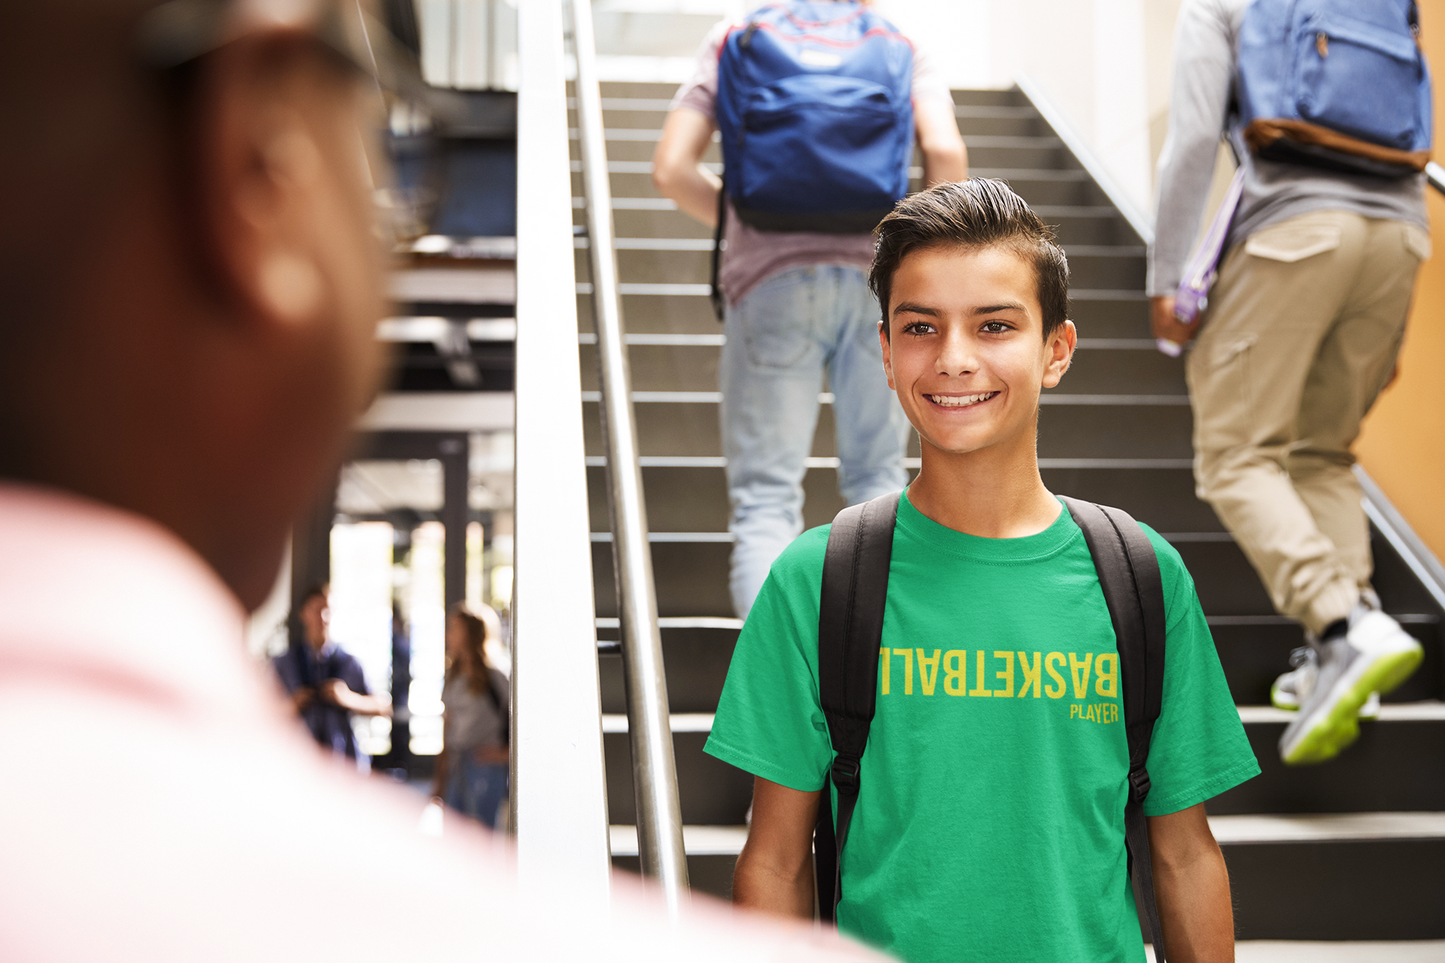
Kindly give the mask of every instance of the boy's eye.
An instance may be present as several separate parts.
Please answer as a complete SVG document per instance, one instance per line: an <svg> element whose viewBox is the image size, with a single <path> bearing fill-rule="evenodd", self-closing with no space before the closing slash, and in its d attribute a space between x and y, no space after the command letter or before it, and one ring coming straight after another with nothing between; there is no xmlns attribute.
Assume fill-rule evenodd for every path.
<svg viewBox="0 0 1445 963"><path fill-rule="evenodd" d="M1003 333L1011 329L1010 325L1001 321L990 321L983 324L983 331L987 333Z"/></svg>
<svg viewBox="0 0 1445 963"><path fill-rule="evenodd" d="M905 333L918 335L932 333L934 329L930 323L919 321L907 323L903 329Z"/></svg>

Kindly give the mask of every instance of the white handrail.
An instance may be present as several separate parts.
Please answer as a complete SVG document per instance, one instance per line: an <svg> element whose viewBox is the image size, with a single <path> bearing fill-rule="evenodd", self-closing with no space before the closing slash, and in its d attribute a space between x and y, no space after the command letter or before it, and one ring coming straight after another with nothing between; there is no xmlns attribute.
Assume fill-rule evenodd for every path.
<svg viewBox="0 0 1445 963"><path fill-rule="evenodd" d="M539 880L539 869L561 867L577 887L568 896L605 906L610 897L610 858L578 354L562 0L531 0L519 5L518 219L515 472L516 549L514 590L512 812L521 880Z"/></svg>
<svg viewBox="0 0 1445 963"><path fill-rule="evenodd" d="M1134 203L1133 199L1123 190L1083 137L1068 121L1062 111L1052 101L1037 82L1027 75L1021 74L1015 77L1015 84L1063 142L1134 231L1148 245L1153 244L1154 232L1152 219Z"/></svg>
<svg viewBox="0 0 1445 963"><path fill-rule="evenodd" d="M1426 164L1425 172L1429 185L1443 194L1445 194L1445 168L1432 160Z"/></svg>

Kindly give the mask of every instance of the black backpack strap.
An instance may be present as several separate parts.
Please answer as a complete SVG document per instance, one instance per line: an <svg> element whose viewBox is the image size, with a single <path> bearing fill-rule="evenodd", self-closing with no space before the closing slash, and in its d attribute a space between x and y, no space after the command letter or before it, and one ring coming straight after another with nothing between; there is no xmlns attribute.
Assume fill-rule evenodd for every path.
<svg viewBox="0 0 1445 963"><path fill-rule="evenodd" d="M1062 500L1082 530L1093 559L1117 639L1120 661L1123 709L1129 752L1129 796L1125 810L1126 841L1136 902L1147 918L1157 963L1166 963L1153 881L1148 829L1142 806L1150 788L1146 765L1153 726L1161 710L1164 671L1166 619L1161 572L1153 546L1139 524L1124 511L1062 496Z"/></svg>
<svg viewBox="0 0 1445 963"><path fill-rule="evenodd" d="M718 201L717 220L714 233L710 267L710 299L716 316L719 322L724 321L724 298L720 288L720 259L726 212L726 190L720 187Z"/></svg>
<svg viewBox="0 0 1445 963"><path fill-rule="evenodd" d="M840 859L859 792L861 762L875 710L879 652L886 601L891 549L900 493L895 492L843 510L836 516L829 535L823 567L819 623L819 684L821 705L828 723L834 759L823 790L814 842L820 917L833 922L841 893ZM836 833L828 789L830 783L838 789ZM824 880L832 878L832 900L824 897Z"/></svg>

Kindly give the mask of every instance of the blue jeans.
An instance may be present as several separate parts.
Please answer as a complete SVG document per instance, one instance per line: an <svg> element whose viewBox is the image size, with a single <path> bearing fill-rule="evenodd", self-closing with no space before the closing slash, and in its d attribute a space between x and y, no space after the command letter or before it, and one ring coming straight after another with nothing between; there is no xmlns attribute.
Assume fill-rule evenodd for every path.
<svg viewBox="0 0 1445 963"><path fill-rule="evenodd" d="M494 828L500 807L507 797L509 782L509 767L507 763L493 764L477 762L469 751L458 752L448 777L444 801L451 809L477 819L489 828Z"/></svg>
<svg viewBox="0 0 1445 963"><path fill-rule="evenodd" d="M736 613L745 618L774 560L802 530L803 480L817 420L824 372L833 391L840 492L849 505L900 489L908 482L903 462L910 426L884 375L877 330L880 311L861 270L846 266L818 265L788 269L768 278L725 312L725 343L720 361L721 423L730 507L729 531L734 535L729 586Z"/></svg>

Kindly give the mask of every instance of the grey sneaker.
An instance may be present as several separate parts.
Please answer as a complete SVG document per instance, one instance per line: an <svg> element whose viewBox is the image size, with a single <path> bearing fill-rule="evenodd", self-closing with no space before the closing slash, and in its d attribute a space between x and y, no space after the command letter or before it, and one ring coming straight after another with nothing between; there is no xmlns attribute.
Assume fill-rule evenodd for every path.
<svg viewBox="0 0 1445 963"><path fill-rule="evenodd" d="M1314 685L1308 693L1303 693L1298 716L1286 729L1280 741L1280 754L1286 765L1318 763L1334 757L1358 737L1358 715L1372 692L1388 692L1400 684L1418 667L1423 655L1422 647L1386 614L1358 604L1348 617L1346 631L1317 645L1318 669Z"/></svg>
<svg viewBox="0 0 1445 963"><path fill-rule="evenodd" d="M1292 670L1281 675L1274 682L1271 689L1271 703L1277 708L1289 711L1297 711L1300 703L1313 690L1318 674L1318 657L1312 645L1308 644L1292 650L1289 660ZM1358 717L1365 720L1374 720L1379 718L1380 703L1379 692L1371 692L1359 712ZM1307 636L1310 642L1315 641Z"/></svg>

